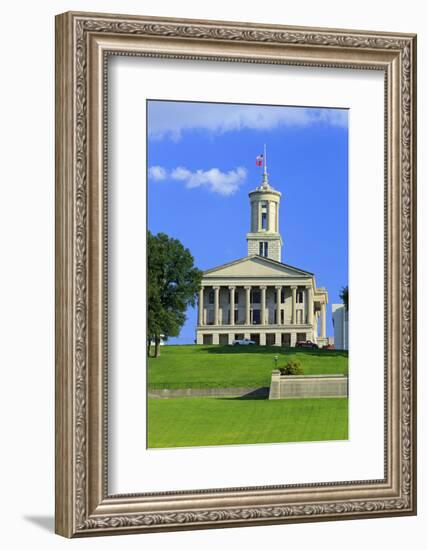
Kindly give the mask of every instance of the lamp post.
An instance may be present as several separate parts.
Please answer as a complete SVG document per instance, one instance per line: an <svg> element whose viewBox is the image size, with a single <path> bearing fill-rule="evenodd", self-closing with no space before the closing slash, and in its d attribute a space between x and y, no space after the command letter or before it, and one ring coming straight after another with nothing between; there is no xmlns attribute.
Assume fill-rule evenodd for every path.
<svg viewBox="0 0 427 550"><path fill-rule="evenodd" d="M278 355L274 356L275 368L276 370L277 368L278 360L278 356L276 356Z"/></svg>

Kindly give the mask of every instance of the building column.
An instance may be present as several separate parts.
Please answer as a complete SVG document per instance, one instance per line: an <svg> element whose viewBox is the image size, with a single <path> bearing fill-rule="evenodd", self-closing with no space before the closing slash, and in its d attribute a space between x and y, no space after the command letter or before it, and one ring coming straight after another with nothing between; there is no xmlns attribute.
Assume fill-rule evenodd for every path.
<svg viewBox="0 0 427 550"><path fill-rule="evenodd" d="M324 303L322 303L321 308L321 338L326 338L326 304Z"/></svg>
<svg viewBox="0 0 427 550"><path fill-rule="evenodd" d="M292 332L291 335L290 341L290 345L291 347L295 347L296 345L297 337L295 332Z"/></svg>
<svg viewBox="0 0 427 550"><path fill-rule="evenodd" d="M246 294L246 314L245 323L246 325L250 325L250 296L251 286L245 286Z"/></svg>
<svg viewBox="0 0 427 550"><path fill-rule="evenodd" d="M204 289L202 286L199 291L198 310L198 323L201 327L204 323L203 313L204 307Z"/></svg>
<svg viewBox="0 0 427 550"><path fill-rule="evenodd" d="M313 325L313 313L314 309L313 298L313 289L311 285L307 287L306 286L307 306L307 324L312 325Z"/></svg>
<svg viewBox="0 0 427 550"><path fill-rule="evenodd" d="M229 286L230 295L229 296L230 319L230 325L234 325L234 319L235 299L235 286Z"/></svg>
<svg viewBox="0 0 427 550"><path fill-rule="evenodd" d="M260 286L261 294L261 324L264 325L266 324L266 286Z"/></svg>
<svg viewBox="0 0 427 550"><path fill-rule="evenodd" d="M292 294L292 309L291 320L291 324L296 324L296 298L297 286L291 286Z"/></svg>
<svg viewBox="0 0 427 550"><path fill-rule="evenodd" d="M275 226L275 216L276 204L275 202L269 201L268 206L268 223L269 221L268 230L271 232L277 232L277 230Z"/></svg>
<svg viewBox="0 0 427 550"><path fill-rule="evenodd" d="M219 325L219 291L220 287L219 286L215 286L213 287L214 293L214 324L215 326Z"/></svg>
<svg viewBox="0 0 427 550"><path fill-rule="evenodd" d="M259 345L261 346L265 346L266 344L266 334L264 333L260 333L259 338Z"/></svg>
<svg viewBox="0 0 427 550"><path fill-rule="evenodd" d="M280 332L276 332L275 335L275 344L273 345L277 346L281 346L281 334Z"/></svg>
<svg viewBox="0 0 427 550"><path fill-rule="evenodd" d="M276 286L276 324L279 325L281 324L281 294L282 286Z"/></svg>

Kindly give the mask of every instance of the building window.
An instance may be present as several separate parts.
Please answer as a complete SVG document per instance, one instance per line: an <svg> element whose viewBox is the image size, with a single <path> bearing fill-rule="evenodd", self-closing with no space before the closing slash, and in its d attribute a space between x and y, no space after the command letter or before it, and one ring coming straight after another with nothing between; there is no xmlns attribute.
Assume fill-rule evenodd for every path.
<svg viewBox="0 0 427 550"><path fill-rule="evenodd" d="M236 289L235 294L235 305L238 305L239 301L239 293Z"/></svg>
<svg viewBox="0 0 427 550"><path fill-rule="evenodd" d="M267 333L266 336L266 345L271 346L273 346L275 343L275 334L273 333Z"/></svg>
<svg viewBox="0 0 427 550"><path fill-rule="evenodd" d="M209 305L210 304L214 304L214 291L209 291L208 298Z"/></svg>
<svg viewBox="0 0 427 550"><path fill-rule="evenodd" d="M260 292L255 290L256 291L252 291L251 295L252 293L251 299L253 304L259 304L260 302Z"/></svg>
<svg viewBox="0 0 427 550"><path fill-rule="evenodd" d="M234 321L236 324L240 321L239 320L238 310L235 310L234 313Z"/></svg>
<svg viewBox="0 0 427 550"><path fill-rule="evenodd" d="M219 334L219 344L222 345L228 345L228 334Z"/></svg>
<svg viewBox="0 0 427 550"><path fill-rule="evenodd" d="M281 338L282 342L282 346L289 347L290 347L291 343L291 335L288 333L282 333Z"/></svg>
<svg viewBox="0 0 427 550"><path fill-rule="evenodd" d="M265 242L261 241L260 243L259 241L259 255L264 257L268 257L268 242Z"/></svg>
<svg viewBox="0 0 427 550"><path fill-rule="evenodd" d="M212 334L204 334L203 337L203 344L206 345L212 345L213 341L213 339Z"/></svg>
<svg viewBox="0 0 427 550"><path fill-rule="evenodd" d="M261 212L261 226L262 230L267 230L267 203L262 203Z"/></svg>
<svg viewBox="0 0 427 550"><path fill-rule="evenodd" d="M206 324L209 325L213 325L214 323L214 312L212 309L208 309L207 311L207 315Z"/></svg>
<svg viewBox="0 0 427 550"><path fill-rule="evenodd" d="M253 311L253 319L252 321L254 325L256 324L260 324L260 318L261 314L260 310L256 310L258 309L254 310Z"/></svg>
<svg viewBox="0 0 427 550"><path fill-rule="evenodd" d="M297 291L296 296L296 303L298 303L302 304L304 300L303 301L304 292L302 291Z"/></svg>

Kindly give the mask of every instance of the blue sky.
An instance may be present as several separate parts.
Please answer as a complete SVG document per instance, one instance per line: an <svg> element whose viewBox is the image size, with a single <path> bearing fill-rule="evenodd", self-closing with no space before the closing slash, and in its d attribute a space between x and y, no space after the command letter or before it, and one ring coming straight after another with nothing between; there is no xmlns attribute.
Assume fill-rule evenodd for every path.
<svg viewBox="0 0 427 550"><path fill-rule="evenodd" d="M196 266L203 270L246 256L247 252L246 233L249 229L249 204L248 193L261 183L262 170L255 165L256 155L263 153L263 145L267 144L267 159L270 184L282 193L280 212L280 231L283 239L282 262L315 273L317 286L326 286L329 294L327 314L327 335L333 335L331 304L340 302L339 290L348 283L348 111L339 109L158 101L149 100L148 106L148 228L153 233L163 232L181 241L193 254ZM189 307L186 322L178 338L170 339L169 343L193 343L195 336L196 311Z"/></svg>

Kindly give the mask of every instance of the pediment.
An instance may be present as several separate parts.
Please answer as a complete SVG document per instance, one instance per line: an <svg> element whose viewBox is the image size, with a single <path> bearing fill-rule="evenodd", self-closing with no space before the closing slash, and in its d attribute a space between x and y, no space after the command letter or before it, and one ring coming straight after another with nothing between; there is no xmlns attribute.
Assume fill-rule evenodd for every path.
<svg viewBox="0 0 427 550"><path fill-rule="evenodd" d="M287 277L291 278L302 277L307 278L313 275L308 272L280 262L259 256L249 256L242 259L204 271L204 277L224 278L231 277L250 278L255 277L268 278Z"/></svg>

